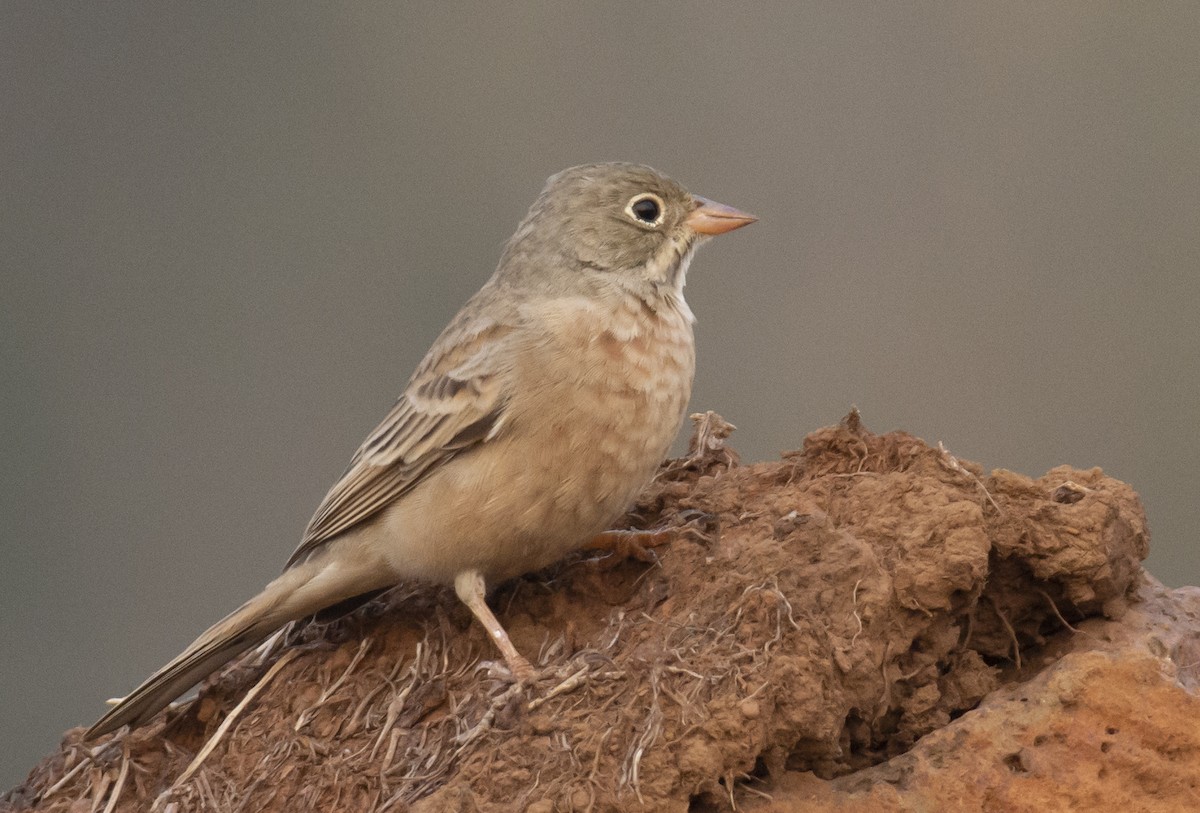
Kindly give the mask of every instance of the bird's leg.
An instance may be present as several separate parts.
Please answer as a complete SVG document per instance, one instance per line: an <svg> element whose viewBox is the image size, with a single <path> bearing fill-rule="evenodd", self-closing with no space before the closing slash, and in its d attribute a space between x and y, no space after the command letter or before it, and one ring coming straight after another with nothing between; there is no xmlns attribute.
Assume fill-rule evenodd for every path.
<svg viewBox="0 0 1200 813"><path fill-rule="evenodd" d="M536 676L536 672L530 664L516 649L505 630L487 605L485 598L485 583L481 574L474 570L466 570L456 576L454 584L456 594L484 627L504 657L509 669L519 682L526 683L532 682Z"/></svg>
<svg viewBox="0 0 1200 813"><path fill-rule="evenodd" d="M651 548L660 546L669 542L676 538L677 534L673 529L652 530L609 530L596 535L584 547L588 549L607 550L613 552L618 557L626 559L635 559L652 564L658 560Z"/></svg>

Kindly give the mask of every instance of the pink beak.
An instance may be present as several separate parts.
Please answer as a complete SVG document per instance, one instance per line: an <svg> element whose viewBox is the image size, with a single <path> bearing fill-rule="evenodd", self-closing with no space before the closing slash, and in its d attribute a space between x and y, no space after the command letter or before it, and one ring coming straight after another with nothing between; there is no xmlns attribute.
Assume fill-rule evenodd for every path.
<svg viewBox="0 0 1200 813"><path fill-rule="evenodd" d="M720 203L695 195L696 207L683 221L696 233L713 236L731 231L756 221L757 217Z"/></svg>

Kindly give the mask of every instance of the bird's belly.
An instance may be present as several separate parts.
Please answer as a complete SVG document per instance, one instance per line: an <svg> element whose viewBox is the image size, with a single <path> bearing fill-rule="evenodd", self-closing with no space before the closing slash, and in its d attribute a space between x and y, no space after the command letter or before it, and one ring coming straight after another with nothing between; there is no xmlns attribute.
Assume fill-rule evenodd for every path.
<svg viewBox="0 0 1200 813"><path fill-rule="evenodd" d="M614 336L607 325L579 332L538 354L540 369L521 376L522 397L515 401L504 432L443 465L394 506L383 524L389 536L388 557L399 574L447 582L464 569L478 568L491 583L546 566L606 528L624 512L657 469L679 429L689 397L694 366L691 326L680 313L677 320L653 326L634 338Z"/></svg>

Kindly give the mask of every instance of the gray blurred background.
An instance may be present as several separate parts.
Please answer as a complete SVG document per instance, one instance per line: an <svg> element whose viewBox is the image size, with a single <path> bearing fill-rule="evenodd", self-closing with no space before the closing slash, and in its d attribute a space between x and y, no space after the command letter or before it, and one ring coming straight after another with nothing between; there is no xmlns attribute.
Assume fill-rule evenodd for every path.
<svg viewBox="0 0 1200 813"><path fill-rule="evenodd" d="M6 3L0 7L0 285L3 430L0 434L0 791L17 782L67 727L85 723L277 573L314 508L445 322L491 272L503 243L549 174L572 164L613 158L654 164L700 193L759 214L762 222L706 247L689 274L700 356L693 408L714 408L740 427L733 442L747 460L771 458L857 405L874 431L904 428L965 458L1036 475L1059 463L1100 467L1134 484L1146 499L1154 536L1149 568L1171 585L1200 582L1195 462L1200 456L1200 326L1200 3L664 4L367 5L223 4L221 11L191 5Z"/></svg>

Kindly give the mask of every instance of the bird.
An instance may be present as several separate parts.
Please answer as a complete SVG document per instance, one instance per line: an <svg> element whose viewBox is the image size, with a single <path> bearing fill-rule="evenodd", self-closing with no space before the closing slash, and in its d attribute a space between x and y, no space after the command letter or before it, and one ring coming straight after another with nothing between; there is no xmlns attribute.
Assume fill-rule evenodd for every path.
<svg viewBox="0 0 1200 813"><path fill-rule="evenodd" d="M683 186L650 167L622 162L575 166L551 176L501 253L495 272L439 335L390 411L355 452L348 467L321 502L281 574L109 709L83 736L90 740L126 725L138 727L206 676L288 623L409 579L449 585L490 635L514 678L529 682L536 672L515 647L486 602L488 587L542 568L604 536L652 478L680 429L689 400L695 368L694 317L682 294L696 248L712 237L753 223L755 216L688 192Z"/></svg>

